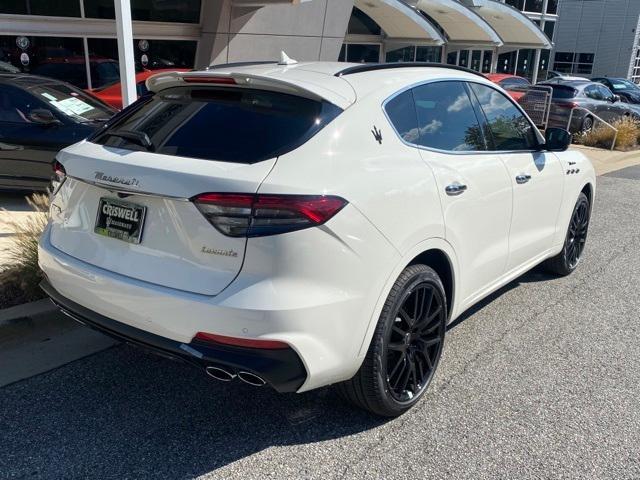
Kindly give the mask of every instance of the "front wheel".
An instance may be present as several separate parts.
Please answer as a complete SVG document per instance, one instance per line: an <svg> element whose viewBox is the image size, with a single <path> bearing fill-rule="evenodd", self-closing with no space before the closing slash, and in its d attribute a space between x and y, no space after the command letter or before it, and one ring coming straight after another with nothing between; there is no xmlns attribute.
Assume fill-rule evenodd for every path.
<svg viewBox="0 0 640 480"><path fill-rule="evenodd" d="M426 390L436 370L443 348L447 315L447 303L442 282L434 270L425 265L413 265L406 268L396 281L385 303L366 356L360 369L352 379L337 385L338 392L349 401L359 407L378 415L390 417L399 416L417 403Z"/></svg>
<svg viewBox="0 0 640 480"><path fill-rule="evenodd" d="M562 251L556 256L546 261L544 265L547 270L558 275L565 276L573 272L577 267L581 259L584 248L586 243L590 218L590 203L588 198L585 194L581 192L574 208L568 228Z"/></svg>

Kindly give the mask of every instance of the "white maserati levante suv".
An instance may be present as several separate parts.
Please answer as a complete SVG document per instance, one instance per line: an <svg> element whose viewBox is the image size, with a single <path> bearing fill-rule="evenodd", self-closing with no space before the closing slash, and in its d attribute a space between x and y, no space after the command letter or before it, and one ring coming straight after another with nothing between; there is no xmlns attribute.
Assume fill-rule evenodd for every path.
<svg viewBox="0 0 640 480"><path fill-rule="evenodd" d="M433 377L442 352L446 326L479 300L540 263L559 275L568 275L578 266L583 252L595 191L595 172L586 157L566 149L571 139L566 131L548 128L545 139L518 105L500 88L474 72L442 65L416 64L362 65L314 62L293 64L289 62L230 66L186 73L162 73L148 80L150 93L116 116L93 137L59 152L49 222L40 242L40 264L46 278L43 288L64 313L94 328L169 357L187 361L216 379L270 386L280 392L303 392L333 383L346 399L378 415L393 416L403 413L421 398Z"/></svg>

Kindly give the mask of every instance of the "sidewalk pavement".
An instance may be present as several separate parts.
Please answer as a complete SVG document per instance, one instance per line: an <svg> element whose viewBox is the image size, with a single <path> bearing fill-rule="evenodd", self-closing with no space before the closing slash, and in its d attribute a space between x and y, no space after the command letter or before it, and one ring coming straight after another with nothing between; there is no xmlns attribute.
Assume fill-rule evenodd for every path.
<svg viewBox="0 0 640 480"><path fill-rule="evenodd" d="M597 175L602 175L628 167L640 164L640 150L635 150L626 152L618 151L611 151L597 148L578 145L572 145L571 149L579 151L586 155L591 161L596 171Z"/></svg>

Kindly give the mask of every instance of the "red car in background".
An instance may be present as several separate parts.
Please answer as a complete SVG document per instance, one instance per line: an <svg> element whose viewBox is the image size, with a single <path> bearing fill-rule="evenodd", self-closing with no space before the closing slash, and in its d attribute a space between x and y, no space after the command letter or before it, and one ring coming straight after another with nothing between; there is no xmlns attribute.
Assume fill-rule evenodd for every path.
<svg viewBox="0 0 640 480"><path fill-rule="evenodd" d="M121 82L116 82L103 87L87 91L109 105L118 109L122 109L122 103ZM139 97L147 93L147 88L145 83L148 78L158 73L167 72L185 72L190 70L188 69L159 69L157 70L146 70L136 74L136 89L138 97Z"/></svg>
<svg viewBox="0 0 640 480"><path fill-rule="evenodd" d="M523 77L509 74L497 74L485 74L486 78L504 88L514 100L518 101L525 95L526 91L511 90L515 87L527 87L532 85L529 80Z"/></svg>

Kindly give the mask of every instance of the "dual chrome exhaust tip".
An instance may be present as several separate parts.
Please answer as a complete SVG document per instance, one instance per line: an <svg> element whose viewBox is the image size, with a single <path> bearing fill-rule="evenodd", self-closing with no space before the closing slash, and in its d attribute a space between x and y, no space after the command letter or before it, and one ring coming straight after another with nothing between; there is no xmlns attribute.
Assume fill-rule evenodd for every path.
<svg viewBox="0 0 640 480"><path fill-rule="evenodd" d="M243 382L250 385L259 387L265 385L266 381L258 375L245 371L234 372L225 368L216 366L208 366L205 370L209 376L217 380L225 382L229 382L237 378Z"/></svg>

